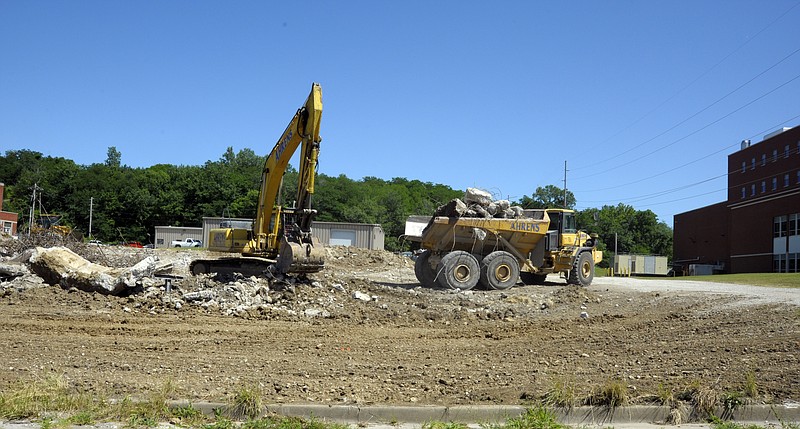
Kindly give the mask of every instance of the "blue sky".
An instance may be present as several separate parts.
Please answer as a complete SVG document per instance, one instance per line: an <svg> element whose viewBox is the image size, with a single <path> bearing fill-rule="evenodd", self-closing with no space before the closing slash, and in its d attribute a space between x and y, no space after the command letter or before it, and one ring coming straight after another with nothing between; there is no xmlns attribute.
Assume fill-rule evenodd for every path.
<svg viewBox="0 0 800 429"><path fill-rule="evenodd" d="M674 214L725 200L727 158L744 138L757 142L776 128L800 124L800 1L498 1L402 1L211 2L207 1L0 1L0 151L28 149L86 164L104 162L109 145L121 151L123 164L141 168L160 163L195 165L220 158L227 148L249 148L262 155L269 151L316 81L322 84L324 103L320 173L337 176L417 179L463 189L476 186L513 201L551 183L562 187L567 160L567 186L576 195L579 209L623 202L641 210L650 209L671 226Z"/></svg>

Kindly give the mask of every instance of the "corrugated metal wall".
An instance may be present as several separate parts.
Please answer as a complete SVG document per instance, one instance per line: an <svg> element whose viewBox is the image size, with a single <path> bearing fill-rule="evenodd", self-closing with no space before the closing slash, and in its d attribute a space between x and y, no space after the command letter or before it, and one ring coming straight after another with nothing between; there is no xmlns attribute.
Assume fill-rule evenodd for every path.
<svg viewBox="0 0 800 429"><path fill-rule="evenodd" d="M155 248L164 248L169 247L172 240L182 240L189 238L200 240L203 242L203 247L206 247L206 240L203 236L203 228L197 227L185 227L163 226L155 226Z"/></svg>
<svg viewBox="0 0 800 429"><path fill-rule="evenodd" d="M329 245L348 245L344 241L349 234L353 238L349 244L355 247L364 248L372 250L383 250L385 236L381 225L376 224L343 223L329 222L314 222L312 228L312 234L324 244ZM340 237L340 239L332 242L332 237Z"/></svg>
<svg viewBox="0 0 800 429"><path fill-rule="evenodd" d="M384 250L385 234L380 224L343 223L331 222L319 222L315 221L312 225L312 235L325 245L331 245L333 235L334 246L338 243L346 245L373 250ZM212 228L219 228L222 222L230 221L234 223L234 227L248 229L252 227L253 219L210 217L203 217L202 239L205 246Z"/></svg>

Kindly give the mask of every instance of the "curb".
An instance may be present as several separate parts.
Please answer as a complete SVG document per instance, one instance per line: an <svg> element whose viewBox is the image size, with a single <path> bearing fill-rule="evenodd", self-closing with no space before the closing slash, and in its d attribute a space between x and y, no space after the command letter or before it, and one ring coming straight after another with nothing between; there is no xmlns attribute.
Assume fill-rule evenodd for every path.
<svg viewBox="0 0 800 429"><path fill-rule="evenodd" d="M345 423L372 424L387 424L410 423L421 424L435 421L444 422L457 422L470 424L503 423L524 413L528 407L519 406L471 405L439 406L328 405L314 404L270 404L265 406L266 412L289 417L299 417ZM648 423L665 424L670 414L670 408L665 406L643 406L618 407L613 409L601 407L576 407L568 412L564 410L555 410L558 420L565 424L593 425L619 423ZM726 420L764 424L769 423L788 423L800 422L800 403L790 405L760 405L744 406L736 410ZM191 406L207 414L213 415L215 410L224 409L227 404L217 403L194 403L184 401L170 403L171 406ZM719 409L716 415L722 415L723 410Z"/></svg>

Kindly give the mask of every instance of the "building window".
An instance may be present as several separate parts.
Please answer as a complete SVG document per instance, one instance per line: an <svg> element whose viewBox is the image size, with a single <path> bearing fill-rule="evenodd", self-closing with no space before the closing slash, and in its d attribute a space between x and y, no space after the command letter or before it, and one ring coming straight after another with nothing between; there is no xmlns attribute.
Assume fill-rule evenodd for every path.
<svg viewBox="0 0 800 429"><path fill-rule="evenodd" d="M793 236L800 235L800 214L793 214L789 216L788 229L788 235Z"/></svg>
<svg viewBox="0 0 800 429"><path fill-rule="evenodd" d="M786 237L788 233L787 228L788 230L788 220L786 215L782 215L784 216L779 216L774 218L773 231L773 237L776 238L782 237Z"/></svg>
<svg viewBox="0 0 800 429"><path fill-rule="evenodd" d="M762 194L766 192L766 183L767 182L763 181L761 183L761 192Z"/></svg>
<svg viewBox="0 0 800 429"><path fill-rule="evenodd" d="M800 254L796 253L793 253L788 255L788 271L786 272L795 273L800 271Z"/></svg>
<svg viewBox="0 0 800 429"><path fill-rule="evenodd" d="M744 160L742 163L742 173L744 173L746 169L746 163Z"/></svg>
<svg viewBox="0 0 800 429"><path fill-rule="evenodd" d="M754 170L756 165L756 161L755 156L753 159L752 157L751 166L751 170Z"/></svg>
<svg viewBox="0 0 800 429"><path fill-rule="evenodd" d="M762 166L765 166L766 162L766 154L762 154L762 158L761 163Z"/></svg>
<svg viewBox="0 0 800 429"><path fill-rule="evenodd" d="M742 199L746 198L746 189L747 188L743 187L741 189L741 197Z"/></svg>
<svg viewBox="0 0 800 429"><path fill-rule="evenodd" d="M789 174L785 174L784 177L784 187L788 187L790 183L790 181Z"/></svg>
<svg viewBox="0 0 800 429"><path fill-rule="evenodd" d="M778 153L777 149L774 149L773 151L773 155L772 162L774 162L776 161L778 157Z"/></svg>
<svg viewBox="0 0 800 429"><path fill-rule="evenodd" d="M786 254L776 254L778 255L773 255L774 266L773 271L777 273L785 272L786 270Z"/></svg>
<svg viewBox="0 0 800 429"><path fill-rule="evenodd" d="M757 185L753 184L751 186L751 196L755 196L756 192L756 186Z"/></svg>
<svg viewBox="0 0 800 429"><path fill-rule="evenodd" d="M773 191L777 190L777 177L773 177L772 182L772 189Z"/></svg>
<svg viewBox="0 0 800 429"><path fill-rule="evenodd" d="M2 231L6 234L10 235L12 231L12 222L3 222L2 225Z"/></svg>
<svg viewBox="0 0 800 429"><path fill-rule="evenodd" d="M800 171L797 171L797 184L800 184Z"/></svg>
<svg viewBox="0 0 800 429"><path fill-rule="evenodd" d="M785 147L785 153L784 157L787 158L789 157L790 151L790 146L787 144Z"/></svg>

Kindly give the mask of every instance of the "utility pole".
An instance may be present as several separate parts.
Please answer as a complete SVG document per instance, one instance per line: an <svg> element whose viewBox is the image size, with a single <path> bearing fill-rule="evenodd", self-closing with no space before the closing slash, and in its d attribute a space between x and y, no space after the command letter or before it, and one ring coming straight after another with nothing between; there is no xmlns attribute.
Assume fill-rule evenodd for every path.
<svg viewBox="0 0 800 429"><path fill-rule="evenodd" d="M614 234L615 235L614 248L614 259L612 262L612 275L613 277L613 272L616 267L617 263L617 246L618 236L616 231Z"/></svg>
<svg viewBox="0 0 800 429"><path fill-rule="evenodd" d="M564 208L566 209L568 208L567 201L567 160L565 160L564 167L564 180L563 178L564 186Z"/></svg>
<svg viewBox="0 0 800 429"><path fill-rule="evenodd" d="M31 205L29 213L29 225L28 236L30 236L32 232L32 228L34 223L34 218L36 199L36 192L38 188L38 183L35 183L33 188L33 192L31 200Z"/></svg>
<svg viewBox="0 0 800 429"><path fill-rule="evenodd" d="M90 207L89 226L89 239L91 239L92 235L92 225L93 205L93 197L90 197Z"/></svg>

